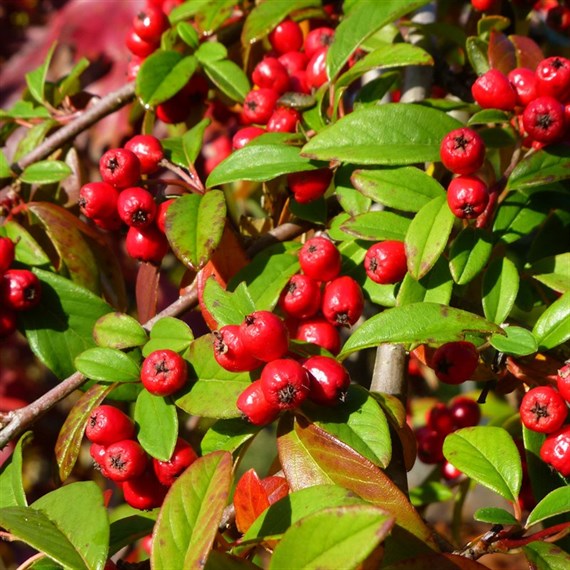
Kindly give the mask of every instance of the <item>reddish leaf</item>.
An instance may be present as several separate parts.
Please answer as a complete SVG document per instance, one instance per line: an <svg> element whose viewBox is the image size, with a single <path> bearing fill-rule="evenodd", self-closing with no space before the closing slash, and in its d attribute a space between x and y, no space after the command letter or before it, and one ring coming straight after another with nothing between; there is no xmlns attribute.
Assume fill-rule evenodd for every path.
<svg viewBox="0 0 570 570"><path fill-rule="evenodd" d="M540 47L529 37L516 35L510 35L509 39L514 46L517 63L517 67L526 67L534 70L540 61L545 57Z"/></svg>
<svg viewBox="0 0 570 570"><path fill-rule="evenodd" d="M255 520L270 504L267 493L254 469L252 468L243 474L236 486L233 501L236 513L235 517L238 530L244 535Z"/></svg>
<svg viewBox="0 0 570 570"><path fill-rule="evenodd" d="M517 63L514 45L511 42L504 34L495 30L491 30L488 51L489 62L491 67L500 71L505 74L507 74L518 65Z"/></svg>
<svg viewBox="0 0 570 570"><path fill-rule="evenodd" d="M160 268L154 264L148 263L141 263L137 274L136 289L136 295L138 318L140 323L144 323L156 315L158 300L158 289L160 274Z"/></svg>
<svg viewBox="0 0 570 570"><path fill-rule="evenodd" d="M384 570L432 570L436 568L439 570L479 570L488 568L475 561L459 555L449 554L429 554L407 559L385 567Z"/></svg>
<svg viewBox="0 0 570 570"><path fill-rule="evenodd" d="M287 496L289 492L289 487L287 481L284 477L276 476L270 476L262 479L261 484L267 494L270 504L273 504L279 500Z"/></svg>

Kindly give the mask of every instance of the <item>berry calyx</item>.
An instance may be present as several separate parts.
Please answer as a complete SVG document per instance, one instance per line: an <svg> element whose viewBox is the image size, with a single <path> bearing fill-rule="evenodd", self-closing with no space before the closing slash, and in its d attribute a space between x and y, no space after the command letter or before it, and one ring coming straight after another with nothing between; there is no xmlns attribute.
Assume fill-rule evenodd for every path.
<svg viewBox="0 0 570 570"><path fill-rule="evenodd" d="M479 356L475 345L467 341L456 341L447 343L439 347L435 352L431 360L431 367L440 381L449 384L460 384L470 379L477 367Z"/></svg>
<svg viewBox="0 0 570 570"><path fill-rule="evenodd" d="M146 390L152 394L159 396L168 396L173 394L182 388L185 384L187 380L187 365L185 360L176 352L169 349L162 349L151 352L144 360L141 369L140 376L142 383Z"/></svg>
<svg viewBox="0 0 570 570"><path fill-rule="evenodd" d="M364 299L361 287L353 278L343 275L327 283L323 294L322 305L322 312L325 318L333 325L338 326L349 327L355 324L362 314L364 306Z"/></svg>
<svg viewBox="0 0 570 570"><path fill-rule="evenodd" d="M124 482L139 476L144 472L146 467L148 458L145 451L139 443L132 439L128 439L119 441L108 446L103 461L103 466L109 479L119 482Z"/></svg>
<svg viewBox="0 0 570 570"><path fill-rule="evenodd" d="M275 359L265 365L262 371L260 379L262 390L266 400L269 404L281 410L287 410L296 408L305 400L309 393L310 382L307 371L299 362L291 359L283 358L285 359Z"/></svg>
<svg viewBox="0 0 570 570"><path fill-rule="evenodd" d="M489 192L487 186L482 180L475 176L460 175L452 180L449 185L447 191L447 201L450 209L455 216L462 219L471 219L476 218L484 212L489 202Z"/></svg>
<svg viewBox="0 0 570 570"><path fill-rule="evenodd" d="M107 446L122 440L133 439L135 434L135 425L133 420L121 410L114 406L103 404L94 409L90 415L85 428L85 435L91 443Z"/></svg>
<svg viewBox="0 0 570 570"><path fill-rule="evenodd" d="M476 79L473 85L471 91L476 102L483 108L489 108L510 111L514 110L517 102L517 95L515 90L506 75L496 69L491 69Z"/></svg>
<svg viewBox="0 0 570 570"><path fill-rule="evenodd" d="M305 360L302 365L309 373L310 386L308 395L309 399L318 404L326 406L333 406L345 401L347 392L351 382L349 373L343 365L333 358L325 356L316 355Z"/></svg>
<svg viewBox="0 0 570 570"><path fill-rule="evenodd" d="M302 274L298 274L292 276L282 293L279 299L279 306L284 313L289 316L301 319L311 317L319 311L321 303L321 291L319 283L307 275Z"/></svg>
<svg viewBox="0 0 570 570"><path fill-rule="evenodd" d="M262 362L250 354L246 348L241 338L239 325L225 325L218 330L213 332L213 342L214 356L219 365L226 370L233 372L247 372L255 369L262 365Z"/></svg>
<svg viewBox="0 0 570 570"><path fill-rule="evenodd" d="M142 174L152 174L158 170L160 161L164 158L164 152L160 140L152 135L145 135L141 134L133 137L126 143L124 148L134 153L139 158Z"/></svg>
<svg viewBox="0 0 570 570"><path fill-rule="evenodd" d="M460 174L464 175L471 174L478 170L483 164L485 157L485 145L483 140L477 132L469 128L464 127L452 131L443 138L440 148L440 155L442 162L447 169L456 174Z"/></svg>
<svg viewBox="0 0 570 570"><path fill-rule="evenodd" d="M568 408L565 401L555 388L549 386L539 386L529 390L524 396L519 409L521 420L527 428L540 433L552 433L558 431L562 426L568 414Z"/></svg>
<svg viewBox="0 0 570 570"><path fill-rule="evenodd" d="M256 380L247 387L239 396L237 402L237 407L246 419L251 423L255 425L266 425L274 421L278 416L280 409L267 401L263 392L261 385L261 380Z"/></svg>
<svg viewBox="0 0 570 570"><path fill-rule="evenodd" d="M272 312L268 311L256 311L246 316L239 328L239 334L245 348L253 357L264 362L268 362L282 357L288 352L289 338L289 332L283 320Z"/></svg>
<svg viewBox="0 0 570 570"><path fill-rule="evenodd" d="M550 96L543 96L537 98L527 105L523 113L522 118L523 125L525 130L530 137L536 141L547 144L559 141L563 138L566 131L566 125L564 105L554 98Z"/></svg>
<svg viewBox="0 0 570 570"><path fill-rule="evenodd" d="M364 266L368 277L375 282L381 284L393 284L402 280L407 272L407 260L404 243L400 241L392 240L389 240L372 245L367 251L364 260Z"/></svg>
<svg viewBox="0 0 570 570"><path fill-rule="evenodd" d="M299 252L299 261L302 272L318 281L329 281L335 278L339 275L342 261L341 256L339 251L332 241L324 237L319 236L308 239Z"/></svg>
<svg viewBox="0 0 570 570"><path fill-rule="evenodd" d="M15 311L24 311L29 310L37 306L41 299L42 288L41 283L36 275L29 270L25 269L8 269L0 277L0 304L3 304L7 309Z"/></svg>
<svg viewBox="0 0 570 570"><path fill-rule="evenodd" d="M296 201L302 204L309 203L323 196L331 183L333 172L327 168L316 170L292 173L287 176L287 183L289 188L293 194Z"/></svg>
<svg viewBox="0 0 570 570"><path fill-rule="evenodd" d="M153 469L158 480L162 485L171 486L182 473L198 458L197 454L189 443L185 440L181 438L177 438L176 444L172 454L169 460L163 461L153 458Z"/></svg>

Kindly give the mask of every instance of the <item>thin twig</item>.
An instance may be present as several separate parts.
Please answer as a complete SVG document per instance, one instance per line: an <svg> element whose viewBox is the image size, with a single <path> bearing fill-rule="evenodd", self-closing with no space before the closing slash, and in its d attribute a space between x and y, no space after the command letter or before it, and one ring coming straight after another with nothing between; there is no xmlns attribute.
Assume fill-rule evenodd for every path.
<svg viewBox="0 0 570 570"><path fill-rule="evenodd" d="M192 164L189 165L188 172L184 169L165 158L164 158L159 162L159 166L163 167L177 175L192 189L199 194L204 194L205 188L196 171Z"/></svg>

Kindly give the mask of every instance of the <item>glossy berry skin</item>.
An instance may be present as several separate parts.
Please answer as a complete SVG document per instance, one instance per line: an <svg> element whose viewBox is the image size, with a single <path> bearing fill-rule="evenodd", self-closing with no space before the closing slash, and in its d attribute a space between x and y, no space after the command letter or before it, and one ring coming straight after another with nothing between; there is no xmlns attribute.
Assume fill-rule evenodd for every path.
<svg viewBox="0 0 570 570"><path fill-rule="evenodd" d="M155 226L151 225L149 227L142 229L131 226L127 232L125 244L128 254L133 258L140 261L153 263L158 265L169 250L169 244L164 234Z"/></svg>
<svg viewBox="0 0 570 570"><path fill-rule="evenodd" d="M515 90L506 75L495 69L491 69L479 77L474 83L471 90L475 101L483 108L489 108L510 111L514 110L517 103L517 95Z"/></svg>
<svg viewBox="0 0 570 570"><path fill-rule="evenodd" d="M269 311L256 311L245 317L244 321L240 324L239 333L245 348L252 356L264 362L268 362L282 357L288 352L289 336L289 332L283 320L275 314Z"/></svg>
<svg viewBox="0 0 570 570"><path fill-rule="evenodd" d="M123 483L122 488L123 496L126 503L132 507L141 510L149 510L160 507L164 501L168 488L160 483L152 469L146 469L142 474L137 477L129 479Z"/></svg>
<svg viewBox="0 0 570 570"><path fill-rule="evenodd" d="M438 402L427 411L426 418L426 425L433 430L444 436L452 432L455 428L452 414L448 406L444 403Z"/></svg>
<svg viewBox="0 0 570 570"><path fill-rule="evenodd" d="M156 43L160 42L161 34L169 28L169 21L166 15L161 9L150 6L147 6L145 10L139 13L133 20L133 30L140 38L147 42Z"/></svg>
<svg viewBox="0 0 570 570"><path fill-rule="evenodd" d="M15 258L15 246L13 241L9 237L0 237L0 274L9 269Z"/></svg>
<svg viewBox="0 0 570 570"><path fill-rule="evenodd" d="M81 211L87 218L94 219L111 219L115 217L117 213L117 202L119 193L115 187L105 182L91 182L82 186L80 190L78 203Z"/></svg>
<svg viewBox="0 0 570 570"><path fill-rule="evenodd" d="M340 334L337 327L328 322L324 317L314 317L301 321L298 325L294 337L295 339L315 344L325 349L334 355L339 353L341 345L341 341Z"/></svg>
<svg viewBox="0 0 570 570"><path fill-rule="evenodd" d="M322 312L325 318L332 324L336 326L340 326L349 327L355 324L362 314L364 305L364 299L361 287L354 279L345 275L337 278L327 283L324 290L322 302Z"/></svg>
<svg viewBox="0 0 570 570"><path fill-rule="evenodd" d="M277 107L272 114L267 123L267 132L287 132L291 133L295 132L300 119L299 113L294 109L287 107Z"/></svg>
<svg viewBox="0 0 570 570"><path fill-rule="evenodd" d="M309 393L310 382L307 371L300 363L291 359L284 358L272 360L265 365L262 371L260 379L262 390L266 400L269 404L281 410L287 410L297 408L307 397Z"/></svg>
<svg viewBox="0 0 570 570"><path fill-rule="evenodd" d="M241 129L236 132L232 138L232 146L233 150L237 150L245 146L254 139L266 132L265 128L254 126L249 126Z"/></svg>
<svg viewBox="0 0 570 570"><path fill-rule="evenodd" d="M321 291L319 282L304 274L297 274L292 276L282 293L279 299L279 306L285 315L301 319L311 317L319 311L321 303Z"/></svg>
<svg viewBox="0 0 570 570"><path fill-rule="evenodd" d="M178 92L177 94L157 106L155 110L158 119L167 124L175 124L183 122L188 117L189 111L189 106L188 97L182 92Z"/></svg>
<svg viewBox="0 0 570 570"><path fill-rule="evenodd" d="M166 232L166 214L169 208L175 200L174 198L161 202L158 206L155 221L156 225L161 232L164 233Z"/></svg>
<svg viewBox="0 0 570 570"><path fill-rule="evenodd" d="M144 40L132 29L128 33L125 42L127 49L134 55L144 59L153 53L159 46L159 42L148 42Z"/></svg>
<svg viewBox="0 0 570 570"><path fill-rule="evenodd" d="M162 349L151 352L144 360L142 364L140 376L142 383L146 390L152 394L159 396L168 396L173 394L179 390L186 384L187 378L187 365L185 360L176 352L169 349Z"/></svg>
<svg viewBox="0 0 570 570"><path fill-rule="evenodd" d="M304 40L302 31L299 24L289 19L287 19L278 24L269 34L268 38L272 48L279 54L284 54L293 51L299 51L303 45Z"/></svg>
<svg viewBox="0 0 570 570"><path fill-rule="evenodd" d="M526 392L521 402L519 411L522 423L530 430L541 433L552 433L558 431L562 426L568 414L568 408L566 402L558 392L557 390L550 386L538 386Z"/></svg>
<svg viewBox="0 0 570 570"><path fill-rule="evenodd" d="M321 169L292 173L287 176L287 183L297 202L303 204L309 203L319 198L325 194L331 182L333 174L332 170L325 168Z"/></svg>
<svg viewBox="0 0 570 570"><path fill-rule="evenodd" d="M163 461L153 458L153 469L158 480L162 485L171 486L184 471L188 467L198 458L197 454L189 443L182 438L178 438L174 449L172 455L168 461Z"/></svg>
<svg viewBox="0 0 570 570"><path fill-rule="evenodd" d="M291 72L290 77L290 90L297 93L310 94L311 90L307 82L307 74L305 70L299 70Z"/></svg>
<svg viewBox="0 0 570 570"><path fill-rule="evenodd" d="M106 446L100 444L92 443L89 449L90 455L97 466L100 467L104 464L104 459L106 452Z"/></svg>
<svg viewBox="0 0 570 570"><path fill-rule="evenodd" d="M463 383L471 377L477 368L479 355L476 348L472 343L465 341L448 342L440 347L435 351L431 361L431 366L439 380L445 383L454 385Z"/></svg>
<svg viewBox="0 0 570 570"><path fill-rule="evenodd" d="M339 251L332 241L324 237L319 236L308 239L299 251L299 260L301 269L303 273L318 281L329 281L335 278L339 275L342 261L341 256Z"/></svg>
<svg viewBox="0 0 570 570"><path fill-rule="evenodd" d="M442 477L448 481L452 481L456 479L464 473L447 461L444 461L442 468Z"/></svg>
<svg viewBox="0 0 570 570"><path fill-rule="evenodd" d="M111 149L103 154L99 163L99 170L104 182L106 182L119 189L135 186L140 177L141 171L140 162L137 156L131 151L121 148Z"/></svg>
<svg viewBox="0 0 570 570"><path fill-rule="evenodd" d="M537 81L535 72L527 68L515 68L509 72L507 77L513 86L517 94L517 103L523 107L527 105L538 96Z"/></svg>
<svg viewBox="0 0 570 570"><path fill-rule="evenodd" d="M152 135L147 135L142 134L132 137L123 147L134 153L139 159L142 174L152 174L158 170L160 161L164 158L164 152L160 140Z"/></svg>
<svg viewBox="0 0 570 570"><path fill-rule="evenodd" d="M279 97L279 93L273 89L267 88L262 88L251 91L246 95L243 106L242 117L246 123L251 123L266 124L274 111L275 105Z"/></svg>
<svg viewBox="0 0 570 570"><path fill-rule="evenodd" d="M557 372L557 388L560 394L566 401L566 402L570 403L570 364L566 364Z"/></svg>
<svg viewBox="0 0 570 570"><path fill-rule="evenodd" d="M441 161L447 169L456 174L468 175L473 173L479 169L483 164L485 157L485 145L483 140L477 132L467 127L463 127L452 131L443 138L440 148L440 153Z"/></svg>
<svg viewBox="0 0 570 570"><path fill-rule="evenodd" d="M367 251L364 261L364 266L368 277L375 282L381 284L391 284L396 283L402 280L407 272L407 260L404 243L396 240L389 240L372 245Z"/></svg>
<svg viewBox="0 0 570 570"><path fill-rule="evenodd" d="M124 440L133 439L135 435L135 425L133 420L121 410L114 406L104 404L95 408L90 415L85 428L85 437L94 444L98 444L104 446L108 446L119 441Z"/></svg>
<svg viewBox="0 0 570 570"><path fill-rule="evenodd" d="M118 197L117 204L117 209L119 216L123 222L129 226L140 228L148 227L154 220L157 212L157 207L152 194L143 188L139 187L130 187L121 191Z"/></svg>
<svg viewBox="0 0 570 570"><path fill-rule="evenodd" d="M290 76L294 72L303 70L304 71L308 62L308 56L304 52L296 51L290 51L279 56L278 59L280 63L284 66Z"/></svg>
<svg viewBox="0 0 570 570"><path fill-rule="evenodd" d="M566 425L558 431L548 435L544 441L540 449L540 456L543 461L550 465L565 477L570 477L570 425Z"/></svg>
<svg viewBox="0 0 570 570"><path fill-rule="evenodd" d="M522 120L524 128L528 135L534 140L543 143L548 144L556 142L562 139L566 132L566 123L564 105L554 98L549 96L543 96L537 98L526 106L522 116Z"/></svg>
<svg viewBox="0 0 570 570"><path fill-rule="evenodd" d="M103 467L105 468L108 478L117 482L123 482L133 478L137 477L143 473L147 465L148 458L145 451L139 443L132 439L128 439L119 441L108 446L103 461Z"/></svg>
<svg viewBox="0 0 570 570"><path fill-rule="evenodd" d="M539 96L550 96L562 103L568 102L570 98L570 59L558 56L543 59L538 65L535 72L537 79L537 90Z"/></svg>
<svg viewBox="0 0 570 570"><path fill-rule="evenodd" d="M492 9L497 5L499 0L471 0L471 3L474 9L480 12L486 12Z"/></svg>
<svg viewBox="0 0 570 570"><path fill-rule="evenodd" d="M0 304L3 304L8 310L19 311L27 311L37 306L41 299L41 283L36 275L29 270L25 269L8 269L0 277Z"/></svg>
<svg viewBox="0 0 570 570"><path fill-rule="evenodd" d="M262 365L263 362L252 356L246 348L241 338L239 325L226 325L213 333L214 340L213 342L214 356L219 365L226 370L233 372L248 372L254 370Z"/></svg>
<svg viewBox="0 0 570 570"><path fill-rule="evenodd" d="M436 464L444 461L443 448L443 443L445 436L427 426L424 426L417 429L415 432L417 444L417 453L419 460L426 464Z"/></svg>
<svg viewBox="0 0 570 570"><path fill-rule="evenodd" d="M470 398L462 396L458 396L450 403L449 407L455 429L477 426L481 418L481 413L479 405L476 401Z"/></svg>
<svg viewBox="0 0 570 570"><path fill-rule="evenodd" d="M274 421L278 416L280 409L267 401L264 395L261 385L261 380L257 380L250 384L239 396L237 402L237 407L246 419L252 424L261 426L266 425Z"/></svg>
<svg viewBox="0 0 570 570"><path fill-rule="evenodd" d="M266 56L257 64L252 73L252 77L253 83L259 87L272 89L281 94L285 93L288 89L289 85L289 75L286 69L280 61L274 57Z"/></svg>
<svg viewBox="0 0 570 570"><path fill-rule="evenodd" d="M17 327L17 317L16 312L6 307L0 305L0 338L5 338L9 336L15 332Z"/></svg>
<svg viewBox="0 0 570 570"><path fill-rule="evenodd" d="M487 186L482 180L475 176L460 175L452 180L449 185L447 191L447 201L450 209L455 216L462 219L472 219L476 218L484 212L489 200L489 194Z"/></svg>
<svg viewBox="0 0 570 570"><path fill-rule="evenodd" d="M319 405L328 406L334 406L345 401L347 392L351 382L349 373L343 365L333 358L325 356L316 355L305 360L302 364L309 374L310 386L308 398Z"/></svg>
<svg viewBox="0 0 570 570"><path fill-rule="evenodd" d="M328 50L328 47L324 47L314 53L307 64L306 73L306 82L308 87L317 89L326 83L328 80L326 69L326 58Z"/></svg>
<svg viewBox="0 0 570 570"><path fill-rule="evenodd" d="M310 31L305 38L304 46L304 50L308 58L310 58L316 53L323 48L328 48L333 41L335 30L329 27L319 27Z"/></svg>

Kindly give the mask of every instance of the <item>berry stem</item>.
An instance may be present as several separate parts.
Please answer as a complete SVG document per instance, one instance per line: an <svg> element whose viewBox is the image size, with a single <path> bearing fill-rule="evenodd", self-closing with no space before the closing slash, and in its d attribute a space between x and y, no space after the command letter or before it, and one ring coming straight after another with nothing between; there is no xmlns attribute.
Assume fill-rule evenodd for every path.
<svg viewBox="0 0 570 570"><path fill-rule="evenodd" d="M190 163L188 167L188 172L184 169L164 158L159 162L159 166L163 167L179 176L188 186L193 191L199 194L203 194L205 190L204 186L197 173L192 163Z"/></svg>

